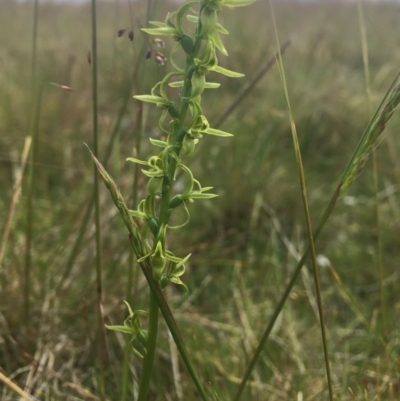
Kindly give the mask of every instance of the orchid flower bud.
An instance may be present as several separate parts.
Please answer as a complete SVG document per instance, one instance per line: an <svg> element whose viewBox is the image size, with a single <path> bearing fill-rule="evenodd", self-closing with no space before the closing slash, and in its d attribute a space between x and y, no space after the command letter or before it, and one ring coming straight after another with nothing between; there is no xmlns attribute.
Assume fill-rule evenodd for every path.
<svg viewBox="0 0 400 401"><path fill-rule="evenodd" d="M168 106L168 111L171 116L171 117L175 118L179 118L179 110L177 106L174 102L170 102Z"/></svg>
<svg viewBox="0 0 400 401"><path fill-rule="evenodd" d="M193 49L193 44L194 46L193 40L190 36L185 34L182 38L181 41L181 45L186 54L190 55L192 53Z"/></svg>
<svg viewBox="0 0 400 401"><path fill-rule="evenodd" d="M154 237L157 235L159 227L158 218L154 217L147 219L148 228L149 226L150 230Z"/></svg>
<svg viewBox="0 0 400 401"><path fill-rule="evenodd" d="M183 203L183 200L182 195L177 195L172 198L169 204L169 208L172 209L173 209L179 206Z"/></svg>
<svg viewBox="0 0 400 401"><path fill-rule="evenodd" d="M162 247L161 241L158 241L155 249L152 255L151 262L153 277L154 279L158 281L161 279L162 275L165 265L165 260L164 253Z"/></svg>

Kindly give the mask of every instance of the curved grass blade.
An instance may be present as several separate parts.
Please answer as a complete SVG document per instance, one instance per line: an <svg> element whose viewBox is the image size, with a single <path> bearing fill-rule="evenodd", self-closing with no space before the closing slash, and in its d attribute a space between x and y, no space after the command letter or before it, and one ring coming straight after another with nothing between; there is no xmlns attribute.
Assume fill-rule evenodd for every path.
<svg viewBox="0 0 400 401"><path fill-rule="evenodd" d="M316 257L316 253L309 208L305 178L300 147L298 139L297 131L292 112L289 97L284 69L282 57L278 57L277 64L286 100L292 134L293 141L300 184L305 218L306 222L309 244L314 275L315 289L317 297L319 320L321 332L323 347L329 395L330 401L333 401L333 392L329 356L323 310L320 284L319 273ZM274 26L276 41L279 49L279 42L278 35L274 13L271 1L270 4Z"/></svg>

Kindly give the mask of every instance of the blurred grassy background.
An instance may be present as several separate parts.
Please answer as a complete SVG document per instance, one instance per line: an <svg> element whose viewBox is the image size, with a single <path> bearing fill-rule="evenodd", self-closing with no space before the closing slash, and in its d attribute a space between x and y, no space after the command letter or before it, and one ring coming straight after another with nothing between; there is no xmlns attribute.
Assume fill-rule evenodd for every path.
<svg viewBox="0 0 400 401"><path fill-rule="evenodd" d="M44 4L39 8L37 82L70 85L72 93L46 84L43 94L35 168L30 317L26 319L24 295L26 204L26 179L0 270L0 370L40 400L98 399L97 371L94 219L81 229L93 193L92 164L84 143L92 143L91 80L87 56L91 43L90 6ZM173 234L170 247L180 256L193 252L184 280L192 294L188 302L177 288L167 290L178 322L205 383L210 383L222 400L231 400L245 367L296 263L289 246L300 253L308 244L287 112L277 70L273 68L220 128L236 135L231 140L204 137L189 164L202 184L214 186L220 197L211 201L197 201L191 208L192 220L186 228ZM377 237L372 172L370 164L338 205L316 247L326 262L321 268L323 292L336 400L399 400L399 252L400 208L398 193L400 174L399 116L394 116L377 151L379 174L379 192L385 276L387 345L381 343L382 323L376 248ZM316 225L367 123L368 112L356 5L283 3L274 5L280 38L293 41L283 57L295 121L299 133L313 221ZM128 200L132 197L133 165L124 162L133 153L139 103L130 98L141 90L146 93L172 66L158 66L151 58L139 72L146 4L142 1L133 3L134 42L116 35L117 30L131 26L127 2L99 3L98 7L100 142L100 157ZM320 400L327 398L323 360L311 270L306 270L293 291L243 400ZM25 138L30 135L33 107L31 99L32 7L26 4L2 3L0 15L0 229L4 230ZM221 22L231 33L223 39L230 58L220 57L220 65L247 75L239 81L217 75L211 79L223 84L218 91L206 91L203 97L204 111L212 126L244 83L277 51L268 3L260 1L250 7L222 11ZM129 260L129 240L107 192L102 185L102 207L105 322L121 323L127 314L124 306ZM376 107L400 66L400 30L397 5L365 4L373 103ZM196 400L196 393L182 365L180 376L172 373L171 362L177 355L162 329L150 400ZM120 381L124 339L108 331L107 399L120 400ZM145 106L141 153L145 159L152 152L147 137L159 138L159 109ZM132 293L135 309L146 307L147 290L143 278L137 275ZM157 3L154 8L155 19L162 20L175 5ZM337 285L328 266L330 262L344 283ZM140 176L140 197L144 195L146 181ZM4 386L2 400L14 399ZM131 369L138 374L139 364L132 358ZM344 287L351 293L354 304L344 296ZM166 57L174 44L167 40ZM128 96L127 110L120 110ZM105 158L110 142L111 158Z"/></svg>

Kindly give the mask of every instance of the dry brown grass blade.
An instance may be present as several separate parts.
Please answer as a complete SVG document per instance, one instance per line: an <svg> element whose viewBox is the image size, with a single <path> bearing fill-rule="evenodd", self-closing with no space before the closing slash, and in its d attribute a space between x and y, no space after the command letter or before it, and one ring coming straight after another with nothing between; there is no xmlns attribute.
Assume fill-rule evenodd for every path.
<svg viewBox="0 0 400 401"><path fill-rule="evenodd" d="M2 373L0 371L0 381L4 383L7 386L13 391L23 398L24 400L33 401L34 401L34 398L33 398L27 393L21 389L18 385L13 382Z"/></svg>

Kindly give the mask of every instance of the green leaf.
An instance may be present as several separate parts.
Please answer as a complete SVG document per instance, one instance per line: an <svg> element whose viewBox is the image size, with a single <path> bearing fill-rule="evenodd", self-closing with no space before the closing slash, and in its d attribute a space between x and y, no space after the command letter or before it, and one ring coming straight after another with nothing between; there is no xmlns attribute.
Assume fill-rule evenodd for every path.
<svg viewBox="0 0 400 401"><path fill-rule="evenodd" d="M256 1L254 0L222 0L222 5L224 6L231 7L235 7L246 6L251 4Z"/></svg>
<svg viewBox="0 0 400 401"><path fill-rule="evenodd" d="M205 131L201 130L202 133L206 133L206 134L218 136L223 137L229 137L233 136L233 134L223 131L216 129L211 128L207 128Z"/></svg>
<svg viewBox="0 0 400 401"><path fill-rule="evenodd" d="M167 147L168 145L168 143L164 141L154 139L150 138L149 137L150 142L155 146L162 147Z"/></svg>
<svg viewBox="0 0 400 401"><path fill-rule="evenodd" d="M133 317L134 315L133 311L132 311L131 307L127 301L124 301L124 302L127 307L129 313L129 317Z"/></svg>
<svg viewBox="0 0 400 401"><path fill-rule="evenodd" d="M137 96L132 96L136 99L145 102L153 103L158 104L163 104L168 105L168 101L162 97L161 96L145 95L135 95Z"/></svg>
<svg viewBox="0 0 400 401"><path fill-rule="evenodd" d="M162 170L146 170L142 169L143 174L150 178L155 177L160 177L164 176L164 171Z"/></svg>
<svg viewBox="0 0 400 401"><path fill-rule="evenodd" d="M172 262L178 263L182 263L183 261L183 259L175 256L172 252L168 251L165 252L165 257Z"/></svg>
<svg viewBox="0 0 400 401"><path fill-rule="evenodd" d="M240 78L245 76L244 74L236 72L223 68L219 66L216 66L211 69L211 70L222 74L229 77L236 78Z"/></svg>
<svg viewBox="0 0 400 401"><path fill-rule="evenodd" d="M141 316L148 316L149 314L150 313L144 310L136 310L135 313L136 315ZM124 301L125 303L127 302L125 301Z"/></svg>
<svg viewBox="0 0 400 401"><path fill-rule="evenodd" d="M215 194L205 193L197 192L193 192L188 195L191 198L205 199L209 199L214 198L219 196Z"/></svg>
<svg viewBox="0 0 400 401"><path fill-rule="evenodd" d="M169 279L171 280L170 281L175 284L183 286L185 290L186 296L186 298L189 294L189 290L187 286L181 281L179 277L173 277Z"/></svg>
<svg viewBox="0 0 400 401"><path fill-rule="evenodd" d="M214 30L214 31L209 34L209 36L210 40L214 43L215 47L219 49L223 55L228 56L228 53L225 47L224 46L222 41L219 35L219 33L217 29Z"/></svg>
<svg viewBox="0 0 400 401"><path fill-rule="evenodd" d="M199 17L197 16L191 15L187 15L186 18L191 22L198 23Z"/></svg>
<svg viewBox="0 0 400 401"><path fill-rule="evenodd" d="M130 157L125 160L128 161L129 161L143 165L149 166L149 163L147 161L143 161L135 158Z"/></svg>
<svg viewBox="0 0 400 401"><path fill-rule="evenodd" d="M145 358L143 356L137 349L132 346L132 351L135 355L141 359Z"/></svg>
<svg viewBox="0 0 400 401"><path fill-rule="evenodd" d="M220 87L222 85L219 83L209 82L205 82L205 84L204 88L207 89L216 89ZM170 87L175 88L182 87L184 83L184 81L175 81L175 82L168 83Z"/></svg>
<svg viewBox="0 0 400 401"><path fill-rule="evenodd" d="M229 34L229 33L223 26L218 23L217 22L216 28L220 33L225 34Z"/></svg>
<svg viewBox="0 0 400 401"><path fill-rule="evenodd" d="M135 210L129 210L130 215L136 217L144 219L146 218L146 215L143 213L139 211Z"/></svg>
<svg viewBox="0 0 400 401"><path fill-rule="evenodd" d="M201 192L206 192L214 188L212 187L202 187L201 190Z"/></svg>
<svg viewBox="0 0 400 401"><path fill-rule="evenodd" d="M170 87L175 88L182 87L184 83L184 81L177 81L173 82L170 82L169 85Z"/></svg>
<svg viewBox="0 0 400 401"><path fill-rule="evenodd" d="M105 325L105 326L107 329L116 331L124 333L136 335L135 330L127 326L117 325Z"/></svg>
<svg viewBox="0 0 400 401"><path fill-rule="evenodd" d="M140 263L144 261L151 256L151 253L149 253L145 255L137 260L139 264Z"/></svg>
<svg viewBox="0 0 400 401"><path fill-rule="evenodd" d="M166 22L154 21L149 21L149 24L159 27L166 27L168 26L164 23Z"/></svg>
<svg viewBox="0 0 400 401"><path fill-rule="evenodd" d="M205 89L215 89L220 87L221 85L220 83L206 82L205 85Z"/></svg>
<svg viewBox="0 0 400 401"><path fill-rule="evenodd" d="M151 35L162 36L175 36L173 37L179 36L179 35L178 31L174 28L170 27L160 27L158 28L142 28L142 32L143 31Z"/></svg>

